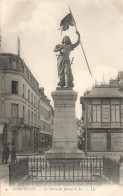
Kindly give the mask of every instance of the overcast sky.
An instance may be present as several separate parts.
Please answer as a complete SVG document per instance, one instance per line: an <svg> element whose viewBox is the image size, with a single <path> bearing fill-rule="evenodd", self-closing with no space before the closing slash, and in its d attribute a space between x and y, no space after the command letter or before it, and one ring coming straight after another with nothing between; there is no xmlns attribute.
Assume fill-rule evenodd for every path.
<svg viewBox="0 0 123 196"><path fill-rule="evenodd" d="M68 14L69 12L67 1L63 0L23 0L1 0L1 18L2 40L2 47L5 52L17 53L17 38L19 35L21 42L21 56L25 61L26 65L29 67L39 83L40 86L45 88L45 93L51 101L51 105L53 102L51 96L51 92L55 90L58 82L56 54L53 52L55 45L61 42L64 35L69 35L73 43L75 42L77 38L74 27L72 27L61 35L61 32L58 30L60 22L64 16ZM93 77L90 76L82 51L80 45L71 54L71 58L74 57L74 61L72 67L74 78L74 83L75 85L74 90L78 92L78 97L76 105L76 111L77 117L81 117L81 111L80 98L87 89L95 84L95 80L102 83L103 77L107 83L110 78L115 78L120 70L123 71L123 0L73 0L75 1L69 0L68 3L73 13L79 31L81 35L81 39L90 67Z"/></svg>

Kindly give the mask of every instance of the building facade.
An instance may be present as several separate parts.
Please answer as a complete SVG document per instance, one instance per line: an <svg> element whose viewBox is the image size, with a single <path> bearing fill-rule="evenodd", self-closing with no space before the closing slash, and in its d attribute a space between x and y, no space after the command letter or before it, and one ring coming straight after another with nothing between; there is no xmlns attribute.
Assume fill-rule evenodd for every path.
<svg viewBox="0 0 123 196"><path fill-rule="evenodd" d="M85 151L86 151L88 155L103 155L107 154L112 155L118 155L122 153L123 151L123 72L119 72L117 79L111 79L109 83L110 84L103 84L97 85L97 84L93 87L91 91L89 91L85 92L84 96L81 97L82 110L82 114L85 127Z"/></svg>
<svg viewBox="0 0 123 196"><path fill-rule="evenodd" d="M9 143L9 145L15 144L18 152L34 152L41 151L45 148L51 145L52 133L53 113L53 109L47 97L45 96L43 88L39 88L39 84L33 75L19 55L8 53L0 53L0 132L0 136L1 146L5 143Z"/></svg>

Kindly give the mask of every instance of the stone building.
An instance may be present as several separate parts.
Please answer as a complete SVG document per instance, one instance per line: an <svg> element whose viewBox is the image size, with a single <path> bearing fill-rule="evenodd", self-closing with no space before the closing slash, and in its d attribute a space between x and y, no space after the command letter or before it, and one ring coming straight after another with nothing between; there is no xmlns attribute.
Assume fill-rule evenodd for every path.
<svg viewBox="0 0 123 196"><path fill-rule="evenodd" d="M85 151L86 151L88 155L102 155L106 154L111 155L118 155L122 153L123 151L123 72L121 71L118 75L117 79L111 79L108 84L97 84L91 89L93 90L87 91L85 92L84 96L81 97L80 101L82 105L82 114L84 122L85 128L85 140L86 138Z"/></svg>
<svg viewBox="0 0 123 196"><path fill-rule="evenodd" d="M1 52L0 55L0 142L2 146L5 143L9 143L10 147L12 143L14 143L18 152L33 152L42 151L42 149L46 148L51 145L52 135L53 113L53 109L47 97L45 96L43 88L39 88L39 84L33 75L19 55L9 53L5 53Z"/></svg>

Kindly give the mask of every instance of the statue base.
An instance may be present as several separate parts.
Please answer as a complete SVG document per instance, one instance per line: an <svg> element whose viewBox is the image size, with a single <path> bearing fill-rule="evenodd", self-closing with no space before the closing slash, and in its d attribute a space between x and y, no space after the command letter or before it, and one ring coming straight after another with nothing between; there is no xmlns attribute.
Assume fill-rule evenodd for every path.
<svg viewBox="0 0 123 196"><path fill-rule="evenodd" d="M49 159L52 163L53 159L55 163L57 160L59 163L58 159L62 159L63 162L65 162L65 159L80 159L85 156L84 152L79 150L78 148L77 139L76 129L77 129L76 123L75 108L75 102L77 98L77 92L73 91L72 88L68 88L58 87L55 92L52 92L52 96L54 101L54 122L53 139L52 146L51 150L46 152L46 158Z"/></svg>

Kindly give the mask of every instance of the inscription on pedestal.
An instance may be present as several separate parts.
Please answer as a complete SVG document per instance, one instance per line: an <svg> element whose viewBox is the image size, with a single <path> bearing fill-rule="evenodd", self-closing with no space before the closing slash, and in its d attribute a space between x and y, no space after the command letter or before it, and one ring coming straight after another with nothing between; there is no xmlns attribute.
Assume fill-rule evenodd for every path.
<svg viewBox="0 0 123 196"><path fill-rule="evenodd" d="M111 151L123 151L123 133L111 133Z"/></svg>
<svg viewBox="0 0 123 196"><path fill-rule="evenodd" d="M61 89L54 91L56 92L52 92L52 96L54 101L54 120L53 135L53 139L52 146L51 150L46 152L46 156L49 160L54 159L58 159L58 158L62 159L66 159L70 158L74 159L78 159L85 155L78 148L77 142L76 125L75 107L75 103L77 98L77 93L72 90L64 89L66 90L59 88Z"/></svg>
<svg viewBox="0 0 123 196"><path fill-rule="evenodd" d="M91 133L90 136L90 150L93 151L98 151L96 152L101 151L103 151L101 152L106 151L107 151L107 140L106 133Z"/></svg>
<svg viewBox="0 0 123 196"><path fill-rule="evenodd" d="M74 106L75 105L74 101L69 100L65 101L67 100L63 101L65 100L61 101L57 100L56 102L55 100L55 104L54 102L55 106L60 105L70 105L68 106L73 105Z"/></svg>

